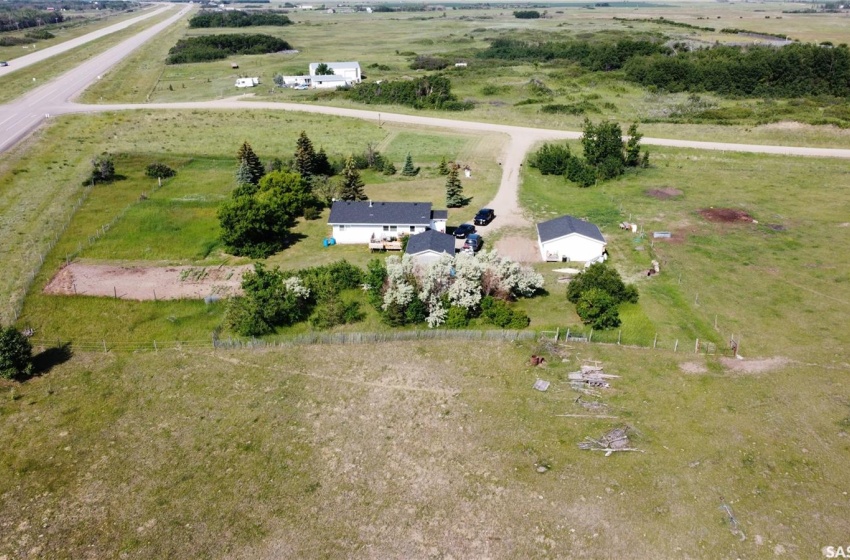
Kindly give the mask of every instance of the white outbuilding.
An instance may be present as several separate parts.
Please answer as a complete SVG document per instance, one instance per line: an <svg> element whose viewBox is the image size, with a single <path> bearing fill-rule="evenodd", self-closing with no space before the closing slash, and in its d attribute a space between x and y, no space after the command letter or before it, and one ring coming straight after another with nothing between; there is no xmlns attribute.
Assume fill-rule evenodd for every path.
<svg viewBox="0 0 850 560"><path fill-rule="evenodd" d="M361 70L359 62L353 61L347 62L325 62L328 68L332 71L334 76L343 77L348 84L361 83ZM320 77L326 78L328 76L317 76L316 72L318 67L322 63L318 62L309 63L309 73L314 82Z"/></svg>
<svg viewBox="0 0 850 560"><path fill-rule="evenodd" d="M557 261L561 262L574 261L589 262L603 259L605 254L606 242L599 229L595 224L568 215L537 224L538 242L541 256L544 261Z"/></svg>

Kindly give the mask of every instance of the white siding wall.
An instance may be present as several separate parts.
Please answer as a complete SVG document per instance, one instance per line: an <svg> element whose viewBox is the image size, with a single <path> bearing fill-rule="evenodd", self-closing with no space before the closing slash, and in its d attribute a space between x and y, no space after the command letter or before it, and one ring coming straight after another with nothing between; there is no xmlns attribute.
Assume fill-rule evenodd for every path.
<svg viewBox="0 0 850 560"><path fill-rule="evenodd" d="M539 243L541 250L541 256L545 261L547 253L557 253L561 258L566 257L571 261L580 261L585 262L594 258L601 256L605 247L604 243L577 234L573 234L565 237L554 240Z"/></svg>
<svg viewBox="0 0 850 560"><path fill-rule="evenodd" d="M332 235L338 244L367 244L371 239L373 234L378 238L383 238L396 237L402 234L409 234L422 233L427 229L423 226L414 226L415 231L411 232L409 225L401 226L397 226L396 231L384 231L383 225L345 225L343 229L338 225L332 226Z"/></svg>
<svg viewBox="0 0 850 560"><path fill-rule="evenodd" d="M411 256L418 266L427 267L432 263L438 261L444 253L439 253L432 251L426 251Z"/></svg>

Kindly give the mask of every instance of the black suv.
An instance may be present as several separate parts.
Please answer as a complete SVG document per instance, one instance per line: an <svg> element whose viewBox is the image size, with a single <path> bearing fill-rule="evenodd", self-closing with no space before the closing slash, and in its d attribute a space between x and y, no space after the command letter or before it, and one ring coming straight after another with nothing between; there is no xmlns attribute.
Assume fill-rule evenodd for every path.
<svg viewBox="0 0 850 560"><path fill-rule="evenodd" d="M475 225L487 225L495 218L495 214L493 210L488 208L483 208L476 214L473 221Z"/></svg>
<svg viewBox="0 0 850 560"><path fill-rule="evenodd" d="M467 235L474 233L476 231L474 226L468 223L464 223L457 227L454 231L454 236L459 239L463 239L467 237Z"/></svg>

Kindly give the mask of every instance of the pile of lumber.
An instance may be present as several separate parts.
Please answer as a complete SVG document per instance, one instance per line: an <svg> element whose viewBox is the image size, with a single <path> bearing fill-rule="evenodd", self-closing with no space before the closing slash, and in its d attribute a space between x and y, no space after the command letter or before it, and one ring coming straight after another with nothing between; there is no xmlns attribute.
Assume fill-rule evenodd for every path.
<svg viewBox="0 0 850 560"><path fill-rule="evenodd" d="M643 451L630 447L629 435L627 427L619 427L613 429L606 433L598 439L586 437L584 441L578 444L579 448L585 450L605 451L605 457L610 456L612 453L620 451Z"/></svg>
<svg viewBox="0 0 850 560"><path fill-rule="evenodd" d="M610 384L608 380L619 378L621 376L604 373L602 365L596 365L586 364L581 366L580 371L568 373L568 379L572 388L579 390L587 388L610 388Z"/></svg>

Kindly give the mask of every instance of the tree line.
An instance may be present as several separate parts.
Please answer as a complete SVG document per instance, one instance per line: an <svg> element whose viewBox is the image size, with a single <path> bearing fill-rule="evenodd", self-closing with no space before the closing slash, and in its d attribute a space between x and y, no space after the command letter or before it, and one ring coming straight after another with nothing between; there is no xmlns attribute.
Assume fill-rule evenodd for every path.
<svg viewBox="0 0 850 560"><path fill-rule="evenodd" d="M262 34L220 34L185 38L180 40L170 49L166 60L166 64L175 64L210 61L223 59L234 54L261 54L272 53L291 49L290 44L282 39Z"/></svg>
<svg viewBox="0 0 850 560"><path fill-rule="evenodd" d="M672 50L659 41L623 39L614 42L603 42L593 43L586 41L542 42L528 42L512 39L501 38L492 41L489 47L478 53L478 57L488 59L541 61L564 60L575 62L591 71L608 71L621 68L627 61L635 57L657 54L671 54Z"/></svg>
<svg viewBox="0 0 850 560"><path fill-rule="evenodd" d="M234 28L256 26L282 26L291 25L292 21L284 14L271 11L254 12L250 13L241 10L223 11L202 10L190 19L189 24L190 28L230 27Z"/></svg>
<svg viewBox="0 0 850 560"><path fill-rule="evenodd" d="M795 43L781 47L721 47L680 53L675 56L653 56L633 58L624 67L626 78L646 86L652 86L672 92L691 91L710 91L728 95L791 97L811 95L827 95L842 97L850 96L850 49L845 45L834 47Z"/></svg>
<svg viewBox="0 0 850 560"><path fill-rule="evenodd" d="M64 15L59 11L52 12L27 8L7 11L0 11L0 32L14 31L43 26L43 25L60 23L64 21Z"/></svg>
<svg viewBox="0 0 850 560"><path fill-rule="evenodd" d="M397 104L404 105L419 109L458 110L467 110L472 108L472 103L461 101L451 92L451 82L447 77L440 75L429 75L412 80L396 81L383 81L379 83L361 83L348 89L348 97L357 102L369 104Z"/></svg>

